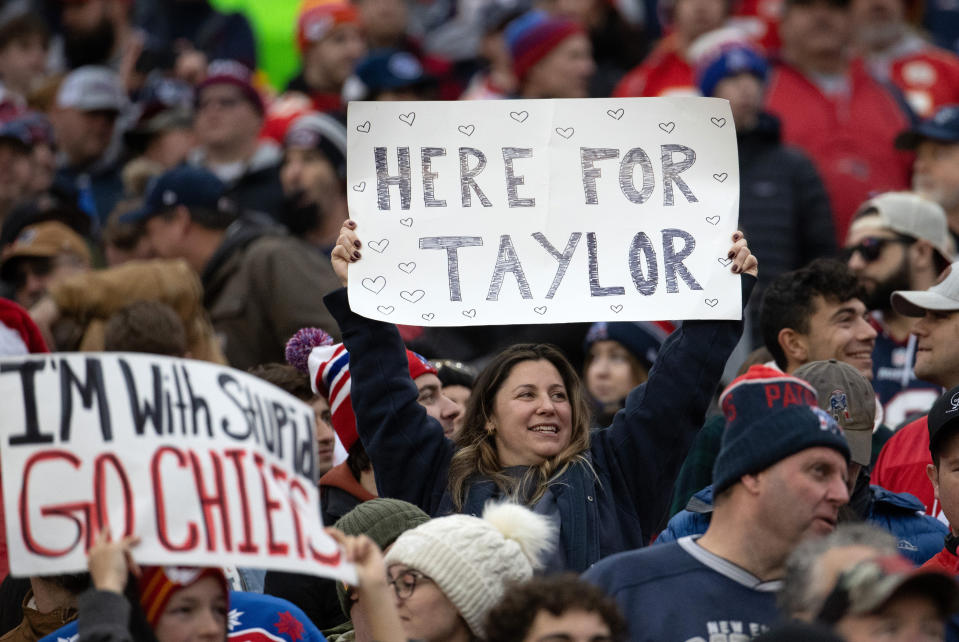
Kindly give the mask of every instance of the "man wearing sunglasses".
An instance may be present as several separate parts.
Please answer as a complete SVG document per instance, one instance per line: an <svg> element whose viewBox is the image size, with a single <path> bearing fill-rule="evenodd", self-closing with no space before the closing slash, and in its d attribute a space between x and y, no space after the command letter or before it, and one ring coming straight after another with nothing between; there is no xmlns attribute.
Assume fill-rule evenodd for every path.
<svg viewBox="0 0 959 642"><path fill-rule="evenodd" d="M945 212L938 204L914 193L904 192L889 192L872 198L858 208L847 236L843 257L850 269L856 276L864 293L864 302L871 313L869 320L877 331L876 345L873 354L873 385L885 412L884 424L897 427L908 419L925 413L939 395L938 385L917 378L912 370L916 357L917 336L911 334L914 320L896 313L889 300L895 290L925 290L934 284L938 276L950 263L954 252L949 238Z"/></svg>

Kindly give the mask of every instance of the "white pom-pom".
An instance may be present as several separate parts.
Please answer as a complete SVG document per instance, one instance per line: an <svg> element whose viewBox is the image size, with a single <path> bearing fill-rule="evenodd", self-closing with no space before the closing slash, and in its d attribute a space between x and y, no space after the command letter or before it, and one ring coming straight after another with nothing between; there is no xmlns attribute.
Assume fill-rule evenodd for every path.
<svg viewBox="0 0 959 642"><path fill-rule="evenodd" d="M554 525L547 517L536 513L525 507L512 502L500 502L490 501L484 508L482 518L491 524L507 539L516 542L529 561L534 570L542 568L545 555L553 549L556 537Z"/></svg>

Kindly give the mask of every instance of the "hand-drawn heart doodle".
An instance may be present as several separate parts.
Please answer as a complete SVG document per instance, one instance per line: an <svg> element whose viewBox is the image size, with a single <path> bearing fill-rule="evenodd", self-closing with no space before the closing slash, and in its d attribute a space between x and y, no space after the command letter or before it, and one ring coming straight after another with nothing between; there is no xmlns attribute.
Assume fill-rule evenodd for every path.
<svg viewBox="0 0 959 642"><path fill-rule="evenodd" d="M376 252L381 253L386 250L389 245L389 239L383 239L379 241L371 241L367 243L368 247L372 250Z"/></svg>
<svg viewBox="0 0 959 642"><path fill-rule="evenodd" d="M421 315L421 319L422 318L426 321L431 321L435 318L435 314L431 312L429 313L425 313Z"/></svg>
<svg viewBox="0 0 959 642"><path fill-rule="evenodd" d="M363 133L367 133L370 131L371 125L370 121L366 121L361 124L356 126L356 131Z"/></svg>
<svg viewBox="0 0 959 642"><path fill-rule="evenodd" d="M721 117L712 117L711 120L712 124L713 124L719 128L723 128L726 123L726 119Z"/></svg>
<svg viewBox="0 0 959 642"><path fill-rule="evenodd" d="M619 304L613 304L615 305L610 305L610 310L617 314L622 311L623 307L623 305Z"/></svg>
<svg viewBox="0 0 959 642"><path fill-rule="evenodd" d="M473 134L475 130L475 126L472 124L467 125L462 125L458 126L458 131L463 134L469 136Z"/></svg>
<svg viewBox="0 0 959 642"><path fill-rule="evenodd" d="M728 173L724 172L720 173L717 173L712 175L713 178L719 182L722 183L728 178Z"/></svg>
<svg viewBox="0 0 959 642"><path fill-rule="evenodd" d="M526 121L529 116L529 112L525 111L514 112L510 112L509 117L517 122L522 123Z"/></svg>
<svg viewBox="0 0 959 642"><path fill-rule="evenodd" d="M405 263L400 263L396 266L405 273L410 274L415 270L416 266L416 262L409 262Z"/></svg>
<svg viewBox="0 0 959 642"><path fill-rule="evenodd" d="M361 286L377 295L386 285L386 279L382 276L378 276L375 278L364 278L361 282Z"/></svg>
<svg viewBox="0 0 959 642"><path fill-rule="evenodd" d="M400 219L400 223L405 226L407 227L411 227L413 223L413 219L411 218L402 218L404 219Z"/></svg>
<svg viewBox="0 0 959 642"><path fill-rule="evenodd" d="M476 310L474 309L468 309L470 310L466 310L462 311L462 313L465 317L470 318L474 318L476 315Z"/></svg>
<svg viewBox="0 0 959 642"><path fill-rule="evenodd" d="M416 116L415 112L410 112L406 114L401 114L398 116L399 120L410 126L412 126Z"/></svg>
<svg viewBox="0 0 959 642"><path fill-rule="evenodd" d="M377 310L382 313L382 314L387 315L391 314L394 310L394 306L386 306L380 305L382 306L377 306Z"/></svg>
<svg viewBox="0 0 959 642"><path fill-rule="evenodd" d="M718 304L719 300L717 299L704 299L705 303L710 307L714 307Z"/></svg>
<svg viewBox="0 0 959 642"><path fill-rule="evenodd" d="M720 216L719 215L715 215L710 217L706 217L706 221L714 226L718 224L720 220Z"/></svg>
<svg viewBox="0 0 959 642"><path fill-rule="evenodd" d="M571 127L567 128L556 128L555 130L557 134L566 139L569 139L575 132L574 128Z"/></svg>
<svg viewBox="0 0 959 642"><path fill-rule="evenodd" d="M615 110L610 109L605 113L609 116L615 120L620 120L625 113L623 107Z"/></svg>
<svg viewBox="0 0 959 642"><path fill-rule="evenodd" d="M729 258L719 257L717 260L721 265L725 267L731 264L733 260Z"/></svg>
<svg viewBox="0 0 959 642"><path fill-rule="evenodd" d="M356 184L353 186L353 190L357 192L363 192L365 189L366 185L365 181L361 181L360 183Z"/></svg>
<svg viewBox="0 0 959 642"><path fill-rule="evenodd" d="M422 290L406 291L405 290L400 293L401 298L411 303L415 303L422 299L426 292Z"/></svg>
<svg viewBox="0 0 959 642"><path fill-rule="evenodd" d="M535 312L540 315L544 315L545 314L547 310L547 306L540 306L534 308L534 312Z"/></svg>
<svg viewBox="0 0 959 642"><path fill-rule="evenodd" d="M671 121L669 122L659 123L658 127L663 131L668 134L673 132L675 128L675 123Z"/></svg>

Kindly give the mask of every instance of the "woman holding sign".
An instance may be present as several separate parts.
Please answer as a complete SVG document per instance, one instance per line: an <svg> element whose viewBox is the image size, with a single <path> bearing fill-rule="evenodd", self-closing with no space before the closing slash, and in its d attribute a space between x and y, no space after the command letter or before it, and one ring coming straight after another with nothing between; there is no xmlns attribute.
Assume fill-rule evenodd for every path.
<svg viewBox="0 0 959 642"><path fill-rule="evenodd" d="M633 389L610 427L590 433L588 407L578 375L562 354L547 344L514 345L497 355L477 378L463 428L453 443L444 437L441 427L417 402L417 389L408 376L404 345L395 326L355 315L350 309L345 288L326 295L325 302L341 328L350 359L352 398L359 435L371 458L380 494L413 502L434 517L456 512L479 515L488 500L509 497L559 522L556 559L550 560L549 570L567 569L581 571L605 556L646 545L659 528L667 510L671 488L688 449L699 428L728 357L742 333L741 321L688 321L664 342L647 382ZM346 221L330 260L344 287L348 285L347 266L362 258L354 221ZM743 305L756 281L757 262L739 231L728 254L733 272L742 275Z"/></svg>

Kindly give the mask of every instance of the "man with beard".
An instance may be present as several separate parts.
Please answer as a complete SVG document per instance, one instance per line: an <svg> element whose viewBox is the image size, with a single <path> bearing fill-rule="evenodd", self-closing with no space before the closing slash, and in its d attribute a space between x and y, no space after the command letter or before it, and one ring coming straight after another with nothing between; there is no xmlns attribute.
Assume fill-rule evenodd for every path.
<svg viewBox="0 0 959 642"><path fill-rule="evenodd" d="M892 307L890 297L895 290L926 290L934 284L938 276L951 262L953 251L948 233L945 213L939 205L916 194L905 192L887 192L865 202L856 213L845 243L844 256L851 271L856 274L865 296L864 302L871 313L870 321L877 331L876 345L873 354L873 385L885 412L885 424L896 427L912 416L924 414L941 392L937 385L917 379L913 371L918 337L910 333L914 320L900 315Z"/></svg>
<svg viewBox="0 0 959 642"><path fill-rule="evenodd" d="M61 21L63 32L63 55L65 64L70 70L87 65L106 65L118 70L124 62L124 56L137 56L146 36L131 24L131 13L134 3L124 0L77 0L61 3Z"/></svg>

